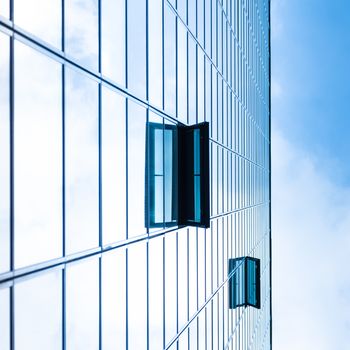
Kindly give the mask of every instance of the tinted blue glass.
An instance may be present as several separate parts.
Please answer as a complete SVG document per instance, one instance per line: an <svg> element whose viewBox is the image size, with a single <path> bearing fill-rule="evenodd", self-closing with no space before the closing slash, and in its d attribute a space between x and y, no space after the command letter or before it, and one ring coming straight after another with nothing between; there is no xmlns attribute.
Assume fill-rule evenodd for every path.
<svg viewBox="0 0 350 350"><path fill-rule="evenodd" d="M61 65L45 56L19 42L15 42L15 77L14 156L14 166L16 170L14 174L15 186L14 199L15 221L15 266L20 267L59 257L62 253L62 120Z"/></svg>
<svg viewBox="0 0 350 350"><path fill-rule="evenodd" d="M197 89L196 91L197 85L197 80L196 82L197 76L196 71L197 67L196 66L197 62L196 53L196 45L193 39L190 36L188 39L188 100L189 124L195 124L197 120ZM190 2L195 4L194 0Z"/></svg>
<svg viewBox="0 0 350 350"><path fill-rule="evenodd" d="M188 304L188 297L187 293L188 289L188 236L187 229L183 229L178 231L178 256L177 254L178 262L178 275L182 277L178 281L178 318L179 324L184 324L188 318L188 312L187 314Z"/></svg>
<svg viewBox="0 0 350 350"><path fill-rule="evenodd" d="M80 63L92 69L97 70L98 68L98 0L72 0L65 2L65 51Z"/></svg>
<svg viewBox="0 0 350 350"><path fill-rule="evenodd" d="M102 346L104 350L121 349L126 349L126 283L126 254L125 249L122 248L103 255L102 260L102 311Z"/></svg>
<svg viewBox="0 0 350 350"><path fill-rule="evenodd" d="M65 123L66 175L65 179L66 197L66 251L68 254L98 246L99 231L98 178L98 84L94 81L72 70L66 69L66 104Z"/></svg>
<svg viewBox="0 0 350 350"><path fill-rule="evenodd" d="M146 166L145 160L146 144L146 110L141 106L129 100L128 103L128 204L129 208L128 231L128 238L146 233L145 222L144 218L145 212L144 208L145 182L144 177Z"/></svg>
<svg viewBox="0 0 350 350"><path fill-rule="evenodd" d="M10 348L10 305L9 307L10 298L9 289L5 288L7 289L0 289L0 326L1 324L0 331L0 348L4 350L9 350Z"/></svg>
<svg viewBox="0 0 350 350"><path fill-rule="evenodd" d="M247 301L249 304L256 305L257 301L256 294L257 293L256 286L257 281L256 280L256 262L248 259L247 262L247 266L248 272L247 270L248 278L248 287L247 285L248 291L248 299Z"/></svg>
<svg viewBox="0 0 350 350"><path fill-rule="evenodd" d="M183 123L187 123L187 33L185 28L181 22L178 22L178 45L177 58L178 62L177 81L178 108L178 117Z"/></svg>
<svg viewBox="0 0 350 350"><path fill-rule="evenodd" d="M1 192L0 201L0 273L9 270L10 248L10 239L9 234L10 214L9 210L10 190L10 136L9 113L9 38L6 36L0 33L0 105L0 194Z"/></svg>
<svg viewBox="0 0 350 350"><path fill-rule="evenodd" d="M126 238L126 120L125 113L126 105L125 98L119 94L104 87L102 89L102 202L103 214L102 218L103 240L103 244L106 244L122 240Z"/></svg>
<svg viewBox="0 0 350 350"><path fill-rule="evenodd" d="M145 99L146 95L146 14L146 1L130 0L127 3L127 36L128 44L127 46L128 50L127 54L128 60L128 70L127 75L128 87L132 92L134 94Z"/></svg>
<svg viewBox="0 0 350 350"><path fill-rule="evenodd" d="M98 349L99 339L99 259L92 259L90 260L67 266L66 269L66 346L68 350L94 350Z"/></svg>
<svg viewBox="0 0 350 350"><path fill-rule="evenodd" d="M126 67L125 62L126 54L125 56L126 46L125 20L126 11L125 7L126 1L105 0L101 2L102 10L102 23L101 41L102 49L101 47L102 65L102 74L113 80L119 84L125 87L125 75Z"/></svg>
<svg viewBox="0 0 350 350"><path fill-rule="evenodd" d="M57 270L20 283L15 285L15 337L16 349L47 349L58 350L62 348L62 270Z"/></svg>
<svg viewBox="0 0 350 350"><path fill-rule="evenodd" d="M29 1L25 0L16 0L14 3L14 14L15 24L52 45L60 49L61 47L61 9L62 7L61 0L33 0Z"/></svg>

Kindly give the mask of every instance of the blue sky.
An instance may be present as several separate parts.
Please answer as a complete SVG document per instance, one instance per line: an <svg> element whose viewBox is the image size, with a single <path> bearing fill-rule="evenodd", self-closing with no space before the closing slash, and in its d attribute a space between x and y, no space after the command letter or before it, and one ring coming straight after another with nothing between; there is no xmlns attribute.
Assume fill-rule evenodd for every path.
<svg viewBox="0 0 350 350"><path fill-rule="evenodd" d="M272 157L273 276L274 348L284 350L329 349L346 350L350 348L350 277L348 260L350 256L350 164L349 160L350 140L350 116L348 111L350 103L350 2L338 0L272 0Z"/></svg>

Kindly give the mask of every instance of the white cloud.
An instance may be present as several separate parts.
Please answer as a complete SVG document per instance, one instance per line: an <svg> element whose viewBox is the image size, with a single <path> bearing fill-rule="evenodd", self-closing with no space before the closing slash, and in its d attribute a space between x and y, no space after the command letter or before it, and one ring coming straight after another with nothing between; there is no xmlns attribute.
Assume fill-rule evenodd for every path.
<svg viewBox="0 0 350 350"><path fill-rule="evenodd" d="M274 78L272 78L271 81L271 92L272 98L280 98L283 93L283 89L279 81L278 81Z"/></svg>
<svg viewBox="0 0 350 350"><path fill-rule="evenodd" d="M334 183L315 166L321 161L291 144L280 131L274 128L272 134L273 145L272 154L272 163L273 263L273 316L274 348L283 350L330 349L347 349L350 342L350 275L348 260L350 256L350 188L342 187Z"/></svg>

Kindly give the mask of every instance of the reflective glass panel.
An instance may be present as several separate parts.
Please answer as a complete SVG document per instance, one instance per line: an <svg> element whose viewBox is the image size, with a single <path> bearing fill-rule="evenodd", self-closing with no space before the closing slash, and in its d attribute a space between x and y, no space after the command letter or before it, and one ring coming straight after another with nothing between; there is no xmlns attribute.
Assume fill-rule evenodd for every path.
<svg viewBox="0 0 350 350"><path fill-rule="evenodd" d="M145 145L146 139L146 110L141 106L129 100L128 103L128 204L129 208L128 229L128 236L130 237L139 235L146 233L145 222L145 208L144 204L145 192L145 180L144 176L146 167L145 158L146 149Z"/></svg>
<svg viewBox="0 0 350 350"><path fill-rule="evenodd" d="M121 248L113 251L109 253L105 253L102 258L102 325L102 348L105 350L120 349L126 349L126 283L126 256L125 249Z"/></svg>
<svg viewBox="0 0 350 350"><path fill-rule="evenodd" d="M128 312L128 349L133 350L147 349L147 273L146 268L147 264L146 251L146 243L140 243L132 244L128 249L128 261L127 265L128 271L128 306L127 304Z"/></svg>
<svg viewBox="0 0 350 350"><path fill-rule="evenodd" d="M15 338L16 349L24 350L33 349L45 349L60 350L62 347L62 270L57 270L19 283L15 285Z"/></svg>
<svg viewBox="0 0 350 350"><path fill-rule="evenodd" d="M178 21L178 38L177 36L178 44L177 56L178 64L177 77L177 81L178 111L178 119L184 123L187 123L187 32L185 28L182 23Z"/></svg>
<svg viewBox="0 0 350 350"><path fill-rule="evenodd" d="M163 67L163 44L162 46L163 38L162 34L163 32L163 20L162 15L163 9L163 0L153 0L148 2L148 41L148 49L149 57L148 61L149 65L149 98L150 102L158 107L162 108L162 101L163 93L162 95L163 73L162 75ZM164 4L167 8L166 3Z"/></svg>
<svg viewBox="0 0 350 350"><path fill-rule="evenodd" d="M9 289L5 288L7 289L0 289L0 349L7 350L11 349L10 348L10 311L9 302L10 300Z"/></svg>
<svg viewBox="0 0 350 350"><path fill-rule="evenodd" d="M127 31L127 44L128 50L127 54L128 60L128 77L127 75L128 87L132 93L142 98L146 97L146 7L146 1L132 0L128 0L127 5L127 22L128 26Z"/></svg>
<svg viewBox="0 0 350 350"><path fill-rule="evenodd" d="M14 198L15 222L15 268L58 257L62 254L62 120L61 65L17 41L15 47L15 76L14 157L14 174L15 186Z"/></svg>
<svg viewBox="0 0 350 350"><path fill-rule="evenodd" d="M94 81L72 70L66 69L66 103L65 126L65 141L66 181L65 185L66 191L66 251L68 254L98 246L99 232L98 177L98 84Z"/></svg>
<svg viewBox="0 0 350 350"><path fill-rule="evenodd" d="M103 244L109 243L126 239L126 149L125 102L125 98L119 94L104 87L102 89L102 203L103 213L102 217L103 231Z"/></svg>
<svg viewBox="0 0 350 350"><path fill-rule="evenodd" d="M95 70L98 70L98 0L70 0L65 2L65 50L67 54L77 60L81 64Z"/></svg>
<svg viewBox="0 0 350 350"><path fill-rule="evenodd" d="M10 204L10 136L9 113L9 39L7 36L0 33L0 106L0 194L1 192L0 201L0 273L9 270L10 248L10 210L9 212Z"/></svg>
<svg viewBox="0 0 350 350"><path fill-rule="evenodd" d="M92 259L90 260L67 266L66 271L66 342L67 350L94 350L98 349L99 343L99 259Z"/></svg>
<svg viewBox="0 0 350 350"><path fill-rule="evenodd" d="M126 38L125 31L125 14L126 16L125 8L126 0L106 0L101 2L102 10L102 19L101 23L102 27L102 32L101 43L102 47L101 51L102 59L102 74L113 80L119 84L125 87L125 72L126 68L125 63Z"/></svg>
<svg viewBox="0 0 350 350"><path fill-rule="evenodd" d="M163 286L163 272L164 268L163 255L164 241L162 236L158 238L154 238L149 241L149 341L150 339L149 348L152 349L163 349L163 321L164 323L163 314L163 299L164 295Z"/></svg>
<svg viewBox="0 0 350 350"><path fill-rule="evenodd" d="M61 16L62 0L30 0L32 1L24 0L16 0L14 3L14 12L15 24L21 27L27 31L59 49L61 48L61 22L62 24Z"/></svg>

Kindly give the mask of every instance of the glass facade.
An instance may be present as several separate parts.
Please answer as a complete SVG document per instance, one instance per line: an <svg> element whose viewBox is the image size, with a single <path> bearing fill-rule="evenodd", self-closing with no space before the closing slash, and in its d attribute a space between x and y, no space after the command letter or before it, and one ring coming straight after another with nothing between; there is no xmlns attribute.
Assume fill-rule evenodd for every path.
<svg viewBox="0 0 350 350"><path fill-rule="evenodd" d="M269 0L32 0L0 0L0 350L29 349L131 349L271 349L270 118L270 45ZM210 122L210 228L178 226L174 219L174 178L172 174L174 147L172 132L175 127L201 123ZM261 278L260 283L261 309L245 306L229 309L229 260L245 256L260 259ZM152 149L154 160L153 225L149 225L150 183L145 180ZM155 144L150 148L148 134L150 125L155 125ZM200 174L196 160L192 172L199 188ZM193 192L196 208L201 198L198 191Z"/></svg>

